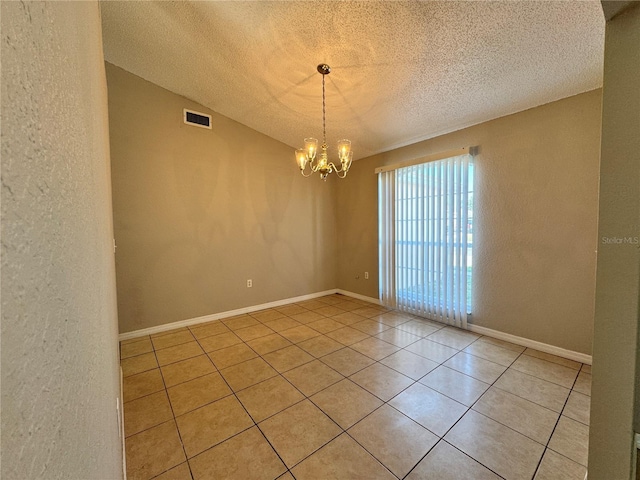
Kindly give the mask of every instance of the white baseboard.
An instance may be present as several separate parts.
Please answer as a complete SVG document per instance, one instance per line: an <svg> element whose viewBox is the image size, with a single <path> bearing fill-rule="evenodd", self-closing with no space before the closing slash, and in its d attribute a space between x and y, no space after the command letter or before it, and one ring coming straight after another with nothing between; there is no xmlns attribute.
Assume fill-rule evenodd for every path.
<svg viewBox="0 0 640 480"><path fill-rule="evenodd" d="M379 305L381 300L341 289L332 289L324 291L290 298L218 313L203 316L125 333L119 335L120 341L163 332L183 327L195 325L225 318L312 299L337 293ZM590 365L592 361L591 355L568 350L555 346L505 333L469 323L466 329L470 331L541 351Z"/></svg>
<svg viewBox="0 0 640 480"><path fill-rule="evenodd" d="M565 349L555 346L536 341L506 333L494 330L484 327L468 323L467 329L470 331L523 346L579 362L591 365L592 361L592 356L586 354Z"/></svg>
<svg viewBox="0 0 640 480"><path fill-rule="evenodd" d="M119 334L119 341L160 333L178 328L186 327L221 319L285 305L312 299L336 293L338 293L337 289L329 290L290 298L242 308L179 321L125 333Z"/></svg>
<svg viewBox="0 0 640 480"><path fill-rule="evenodd" d="M337 293L354 298L372 303L377 305L381 305L381 301L380 300L376 298L370 297L355 293L339 289L337 289L336 292Z"/></svg>

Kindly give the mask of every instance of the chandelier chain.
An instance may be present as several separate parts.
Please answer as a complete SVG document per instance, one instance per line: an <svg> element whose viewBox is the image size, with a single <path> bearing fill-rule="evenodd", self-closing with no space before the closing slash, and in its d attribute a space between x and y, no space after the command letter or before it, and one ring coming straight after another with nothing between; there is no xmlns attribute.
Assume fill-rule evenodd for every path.
<svg viewBox="0 0 640 480"><path fill-rule="evenodd" d="M326 145L326 113L325 92L325 75L322 75L322 96L323 118L323 144Z"/></svg>

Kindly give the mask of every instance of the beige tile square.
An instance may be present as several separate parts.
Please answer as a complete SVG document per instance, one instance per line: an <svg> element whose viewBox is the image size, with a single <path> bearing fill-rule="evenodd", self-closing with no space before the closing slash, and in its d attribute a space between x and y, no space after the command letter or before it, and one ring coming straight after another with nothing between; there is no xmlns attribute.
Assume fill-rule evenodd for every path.
<svg viewBox="0 0 640 480"><path fill-rule="evenodd" d="M329 354L345 347L340 343L323 335L305 341L298 344L298 346L313 356L318 358Z"/></svg>
<svg viewBox="0 0 640 480"><path fill-rule="evenodd" d="M437 435L442 437L461 416L467 411L467 407L419 383L415 383L388 403L398 410L414 420Z"/></svg>
<svg viewBox="0 0 640 480"><path fill-rule="evenodd" d="M366 319L366 317L361 316L353 312L349 311L345 311L344 313L340 313L330 318L346 326L349 326L362 321ZM336 307L339 308L341 307Z"/></svg>
<svg viewBox="0 0 640 480"><path fill-rule="evenodd" d="M306 324L317 321L326 317L314 311L305 310L304 312L297 313L291 315L291 318L301 323L302 324Z"/></svg>
<svg viewBox="0 0 640 480"><path fill-rule="evenodd" d="M261 421L279 412L304 399L305 397L285 379L280 376L276 376L240 391L237 395L240 400L256 423Z"/></svg>
<svg viewBox="0 0 640 480"><path fill-rule="evenodd" d="M371 479L382 480L396 480L396 478L365 450L346 434L342 434L336 439L309 457L291 470L297 480L317 480L321 479L346 480L367 480Z"/></svg>
<svg viewBox="0 0 640 480"><path fill-rule="evenodd" d="M498 379L494 386L501 389L519 396L557 412L561 412L564 406L570 391L569 389L541 379L536 377L525 374L510 368Z"/></svg>
<svg viewBox="0 0 640 480"><path fill-rule="evenodd" d="M429 340L425 338L406 347L407 350L438 363L443 363L458 353L458 350L452 348Z"/></svg>
<svg viewBox="0 0 640 480"><path fill-rule="evenodd" d="M204 351L208 353L217 350L231 346L242 343L242 340L236 335L232 332L228 332L219 334L200 339L199 342Z"/></svg>
<svg viewBox="0 0 640 480"><path fill-rule="evenodd" d="M369 338L353 344L349 347L375 360L380 360L400 350L401 348L374 337L369 337Z"/></svg>
<svg viewBox="0 0 640 480"><path fill-rule="evenodd" d="M345 376L348 376L374 363L374 360L366 356L347 347L323 357L319 359L333 369Z"/></svg>
<svg viewBox="0 0 640 480"><path fill-rule="evenodd" d="M437 363L406 350L399 350L399 351L381 360L380 363L381 363L403 374L414 380L418 380L438 366L438 363Z"/></svg>
<svg viewBox="0 0 640 480"><path fill-rule="evenodd" d="M234 333L244 341L247 342L251 340L266 336L274 333L274 331L262 324L252 326L235 330Z"/></svg>
<svg viewBox="0 0 640 480"><path fill-rule="evenodd" d="M295 480L291 473L287 472L286 473L276 479L277 480Z"/></svg>
<svg viewBox="0 0 640 480"><path fill-rule="evenodd" d="M186 460L175 422L172 420L127 438L125 441L127 480L146 480L156 476L180 464Z"/></svg>
<svg viewBox="0 0 640 480"><path fill-rule="evenodd" d="M429 340L460 350L463 350L478 339L480 335L450 327L446 327L428 336Z"/></svg>
<svg viewBox="0 0 640 480"><path fill-rule="evenodd" d="M521 353L526 349L526 347L509 342L501 340L487 336L483 336L477 341L487 343L511 350Z"/></svg>
<svg viewBox="0 0 640 480"><path fill-rule="evenodd" d="M338 315L342 313L345 313L345 311L341 309L331 305L327 305L329 306L322 307L314 310L314 312L327 317L332 317Z"/></svg>
<svg viewBox="0 0 640 480"><path fill-rule="evenodd" d="M234 331L240 329L245 328L261 324L254 318L246 314L242 315L236 316L221 320L228 328Z"/></svg>
<svg viewBox="0 0 640 480"><path fill-rule="evenodd" d="M532 478L544 450L544 446L485 416L471 410L446 434L445 440L451 444L506 479L523 480Z"/></svg>
<svg viewBox="0 0 640 480"><path fill-rule="evenodd" d="M307 324L307 326L319 332L324 334L344 327L344 325L330 318L326 317L322 317L322 319L312 322Z"/></svg>
<svg viewBox="0 0 640 480"><path fill-rule="evenodd" d="M156 355L158 360L158 364L162 366L177 362L189 358L198 356L204 353L198 342L194 341L192 342L186 343L170 347L156 351Z"/></svg>
<svg viewBox="0 0 640 480"><path fill-rule="evenodd" d="M384 405L349 429L348 433L361 445L399 478L403 478L440 439L418 424L388 405Z"/></svg>
<svg viewBox="0 0 640 480"><path fill-rule="evenodd" d="M163 391L148 395L131 401L124 404L124 422L125 438L143 431L167 421L173 418L173 414L170 407L166 392Z"/></svg>
<svg viewBox="0 0 640 480"><path fill-rule="evenodd" d="M250 316L254 318L263 323L286 317L284 314L274 309L266 309L259 311L250 313Z"/></svg>
<svg viewBox="0 0 640 480"><path fill-rule="evenodd" d="M370 335L375 335L379 333L383 332L393 327L391 327L383 323L368 319L355 323L350 326L355 329L359 330Z"/></svg>
<svg viewBox="0 0 640 480"><path fill-rule="evenodd" d="M231 395L175 418L187 456L191 458L234 435L255 425L235 396Z"/></svg>
<svg viewBox="0 0 640 480"><path fill-rule="evenodd" d="M216 371L210 359L205 354L192 358L161 367L161 369L165 384L167 388Z"/></svg>
<svg viewBox="0 0 640 480"><path fill-rule="evenodd" d="M304 325L300 325L300 326L281 331L278 333L293 343L298 343L320 335L320 333L315 330Z"/></svg>
<svg viewBox="0 0 640 480"><path fill-rule="evenodd" d="M440 366L420 380L421 383L459 402L466 406L470 406L479 399L482 394L488 389L490 385L473 378L457 371L444 366Z"/></svg>
<svg viewBox="0 0 640 480"><path fill-rule="evenodd" d="M120 348L120 353L121 359L129 358L135 356L147 353L153 352L153 346L149 336L137 339L138 341L133 342L129 343L121 343Z"/></svg>
<svg viewBox="0 0 640 480"><path fill-rule="evenodd" d="M532 439L541 444L546 445L559 417L558 413L492 386L473 407L474 410Z"/></svg>
<svg viewBox="0 0 640 480"><path fill-rule="evenodd" d="M125 403L138 398L164 390L165 386L159 369L154 369L145 372L127 377L123 378L123 400Z"/></svg>
<svg viewBox="0 0 640 480"><path fill-rule="evenodd" d="M420 340L422 337L409 332L404 331L396 328L392 328L378 334L374 337L402 348L407 346Z"/></svg>
<svg viewBox="0 0 640 480"><path fill-rule="evenodd" d="M527 348L524 352L525 355L531 356L564 366L572 369L579 370L581 369L581 363L568 359L558 356L536 350L535 349Z"/></svg>
<svg viewBox="0 0 640 480"><path fill-rule="evenodd" d="M251 348L259 354L262 355L275 351L288 346L292 345L290 341L276 333L274 333L269 335L252 340L247 343Z"/></svg>
<svg viewBox="0 0 640 480"><path fill-rule="evenodd" d="M181 415L231 394L232 392L222 378L219 373L215 372L172 387L167 390L173 411L175 416Z"/></svg>
<svg viewBox="0 0 640 480"><path fill-rule="evenodd" d="M562 415L554 431L550 441L547 447L558 453L586 467L587 466L589 435L589 427L583 424Z"/></svg>
<svg viewBox="0 0 640 480"><path fill-rule="evenodd" d="M377 306L364 305L357 309L352 312L364 317L369 318L385 313L386 310Z"/></svg>
<svg viewBox="0 0 640 480"><path fill-rule="evenodd" d="M158 350L186 343L195 341L195 337L191 333L189 330L182 330L174 333L170 333L161 336L152 338L152 342L155 350Z"/></svg>
<svg viewBox="0 0 640 480"><path fill-rule="evenodd" d="M290 304L282 306L276 307L275 309L287 316L291 316L309 311L309 310L299 305L294 303L295 304Z"/></svg>
<svg viewBox="0 0 640 480"><path fill-rule="evenodd" d="M390 311L370 318L374 320L379 321L391 327L397 327L411 321L416 319L409 315L403 314L399 312Z"/></svg>
<svg viewBox="0 0 640 480"><path fill-rule="evenodd" d="M385 402L389 400L415 382L410 378L386 366L379 363L375 363L356 373L349 378L351 380Z"/></svg>
<svg viewBox="0 0 640 480"><path fill-rule="evenodd" d="M433 334L445 326L426 320L413 320L402 324L395 328L423 337Z"/></svg>
<svg viewBox="0 0 640 480"><path fill-rule="evenodd" d="M558 364L526 355L522 355L514 362L511 368L522 372L562 386L567 388L571 388L578 374L578 371Z"/></svg>
<svg viewBox="0 0 640 480"><path fill-rule="evenodd" d="M153 480L192 480L191 474L188 463L185 462L169 470L158 476L153 478Z"/></svg>
<svg viewBox="0 0 640 480"><path fill-rule="evenodd" d="M277 371L260 358L255 358L219 371L231 387L236 392L262 381L277 375Z"/></svg>
<svg viewBox="0 0 640 480"><path fill-rule="evenodd" d="M501 478L468 456L444 441L440 441L415 468L406 479L409 480L422 480L426 479L443 480L501 480Z"/></svg>
<svg viewBox="0 0 640 480"><path fill-rule="evenodd" d="M139 336L120 341L120 345L127 345L132 343L136 343L145 340L150 341L150 336L148 335L144 335L146 336Z"/></svg>
<svg viewBox="0 0 640 480"><path fill-rule="evenodd" d="M341 433L341 429L319 409L308 400L304 400L260 423L260 428L276 451L288 467L292 467L319 448Z"/></svg>
<svg viewBox="0 0 640 480"><path fill-rule="evenodd" d="M565 457L554 452L553 450L547 449L544 455L535 477L534 480L585 480L587 469L583 466Z"/></svg>
<svg viewBox="0 0 640 480"><path fill-rule="evenodd" d="M448 367L475 378L489 384L495 382L506 369L506 367L463 352L456 355L443 364Z"/></svg>
<svg viewBox="0 0 640 480"><path fill-rule="evenodd" d="M345 300L345 301L334 304L334 306L343 310L346 312L351 312L356 310L360 308L362 308L362 304L351 300Z"/></svg>
<svg viewBox="0 0 640 480"><path fill-rule="evenodd" d="M333 331L326 334L326 336L335 340L346 346L347 346L365 339L370 336L358 330L347 326Z"/></svg>
<svg viewBox="0 0 640 480"><path fill-rule="evenodd" d="M346 429L353 425L384 403L381 400L354 383L348 379L344 379L312 396L310 399L337 423L343 428Z"/></svg>
<svg viewBox="0 0 640 480"><path fill-rule="evenodd" d="M591 368L592 370L592 366L588 364L582 364L581 371L582 372L590 374L592 373Z"/></svg>
<svg viewBox="0 0 640 480"><path fill-rule="evenodd" d="M123 372L123 376L125 377L133 375L157 368L159 367L156 358L155 353L147 353L140 355L124 359L121 362L121 367Z"/></svg>
<svg viewBox="0 0 640 480"><path fill-rule="evenodd" d="M198 455L189 461L195 480L205 480L222 479L227 480L274 479L287 470L258 428L253 427Z"/></svg>
<svg viewBox="0 0 640 480"><path fill-rule="evenodd" d="M332 305L337 304L346 300L348 298L347 297L340 294L332 294L334 295L329 295L317 298L317 300L327 305Z"/></svg>
<svg viewBox="0 0 640 480"><path fill-rule="evenodd" d="M150 335L150 336L152 340L159 337L166 335L170 335L176 333L182 332L184 331L188 331L188 327L183 327L179 328L175 328L153 334Z"/></svg>
<svg viewBox="0 0 640 480"><path fill-rule="evenodd" d="M467 347L464 352L496 363L508 367L517 359L520 354L521 353L485 342L477 341Z"/></svg>
<svg viewBox="0 0 640 480"><path fill-rule="evenodd" d="M591 396L591 390L592 378L591 374L581 371L578 376L578 377L573 386L573 390L574 390L585 395Z"/></svg>
<svg viewBox="0 0 640 480"><path fill-rule="evenodd" d="M326 304L320 301L313 299L312 300L308 300L299 302L297 302L297 306L298 305L305 308L309 310L312 310L326 306Z"/></svg>
<svg viewBox="0 0 640 480"><path fill-rule="evenodd" d="M288 317L284 317L279 319L267 322L264 324L276 332L280 332L286 330L296 327L301 326L302 324Z"/></svg>
<svg viewBox="0 0 640 480"><path fill-rule="evenodd" d="M203 339L207 337L224 333L229 332L229 330L224 323L219 320L215 320L215 321L207 323L200 324L189 327L190 330L194 337L199 340Z"/></svg>
<svg viewBox="0 0 640 480"><path fill-rule="evenodd" d="M568 400L562 413L563 415L586 425L590 425L590 409L591 397L580 393L576 391L572 391L569 396Z"/></svg>
<svg viewBox="0 0 640 480"><path fill-rule="evenodd" d="M306 396L310 396L327 387L336 383L344 378L343 376L320 361L316 360L284 373L284 377Z"/></svg>
<svg viewBox="0 0 640 480"><path fill-rule="evenodd" d="M257 357L256 352L243 343L240 343L232 346L210 352L208 355L218 369L223 369L243 362Z"/></svg>
<svg viewBox="0 0 640 480"><path fill-rule="evenodd" d="M267 362L279 372L285 372L287 371L314 360L314 358L296 345L292 345L265 355L263 357Z"/></svg>

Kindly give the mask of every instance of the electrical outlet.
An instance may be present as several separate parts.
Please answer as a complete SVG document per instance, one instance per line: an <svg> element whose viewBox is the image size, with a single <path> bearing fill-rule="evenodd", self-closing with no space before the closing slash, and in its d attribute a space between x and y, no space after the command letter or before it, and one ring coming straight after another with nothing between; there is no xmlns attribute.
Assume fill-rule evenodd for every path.
<svg viewBox="0 0 640 480"><path fill-rule="evenodd" d="M369 272L364 272L364 277L367 281L369 278Z"/></svg>
<svg viewBox="0 0 640 480"><path fill-rule="evenodd" d="M252 279L248 279L247 282L247 288L251 288L252 286Z"/></svg>

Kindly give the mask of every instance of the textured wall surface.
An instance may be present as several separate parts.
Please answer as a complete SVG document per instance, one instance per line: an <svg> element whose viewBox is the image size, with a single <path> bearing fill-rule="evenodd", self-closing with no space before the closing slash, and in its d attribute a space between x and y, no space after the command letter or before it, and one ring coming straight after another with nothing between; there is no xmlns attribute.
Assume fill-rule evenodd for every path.
<svg viewBox="0 0 640 480"><path fill-rule="evenodd" d="M92 2L1 2L2 32L2 251L1 293L2 297L1 377L2 381L1 445L2 461L0 477L4 480L63 479L68 480L117 479L123 476L116 403L119 393L119 375L110 192L106 90L98 3Z"/></svg>
<svg viewBox="0 0 640 480"><path fill-rule="evenodd" d="M587 354L591 353L595 282L601 90L595 90L399 149L358 161L346 179L337 184L338 224L340 251L338 266L338 288L378 298L377 177L373 172L376 167L465 146L479 146L475 160L475 194L473 307L471 323L496 330ZM363 278L363 271L370 272L370 281Z"/></svg>
<svg viewBox="0 0 640 480"><path fill-rule="evenodd" d="M292 148L107 63L115 234L118 247L116 257L120 333L335 288L335 262L336 238L333 197L334 177L322 182L318 176L303 179L296 167ZM213 115L212 130L183 124L183 107ZM253 288L247 288L246 280L253 279Z"/></svg>
<svg viewBox="0 0 640 480"><path fill-rule="evenodd" d="M589 456L589 480L629 479L631 475L634 444L634 389L640 390L639 312L640 308L640 88L640 5L637 4L607 22L605 52L605 68L603 92L601 170L599 203L598 250L594 335L593 370ZM636 391L635 413L636 417L635 429L640 432L640 391Z"/></svg>

